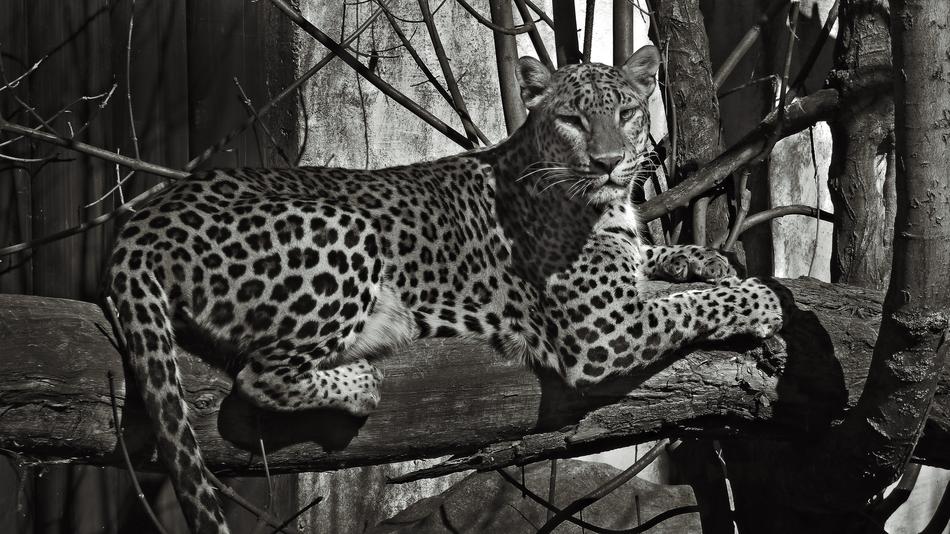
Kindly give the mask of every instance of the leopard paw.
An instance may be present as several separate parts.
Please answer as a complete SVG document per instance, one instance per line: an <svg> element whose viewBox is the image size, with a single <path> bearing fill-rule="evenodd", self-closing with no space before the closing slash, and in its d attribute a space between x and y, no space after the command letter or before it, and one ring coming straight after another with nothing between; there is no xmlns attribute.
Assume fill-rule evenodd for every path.
<svg viewBox="0 0 950 534"><path fill-rule="evenodd" d="M698 281L712 282L736 276L737 273L726 256L717 250L711 248L695 246L678 247L666 257L660 259L658 269L663 276L675 282Z"/></svg>

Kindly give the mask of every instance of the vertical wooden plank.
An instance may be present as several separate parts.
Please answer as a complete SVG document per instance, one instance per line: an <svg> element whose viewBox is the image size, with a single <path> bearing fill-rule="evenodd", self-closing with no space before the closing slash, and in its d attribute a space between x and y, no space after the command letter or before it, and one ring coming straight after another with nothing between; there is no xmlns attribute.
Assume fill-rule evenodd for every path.
<svg viewBox="0 0 950 534"><path fill-rule="evenodd" d="M0 164L0 246L27 241L31 238L30 166L22 163L2 160ZM12 0L8 2L0 2L0 35L4 36L0 50L7 78L13 79L29 69L27 26L24 22L26 0ZM30 293L32 289L32 251L25 252L0 258L0 292L13 293ZM18 111L20 107L11 96L14 88L0 93L0 114L15 121L24 115ZM4 154L26 158L30 156L29 144L19 142L2 149ZM28 96L29 83L27 79L15 90L19 95Z"/></svg>

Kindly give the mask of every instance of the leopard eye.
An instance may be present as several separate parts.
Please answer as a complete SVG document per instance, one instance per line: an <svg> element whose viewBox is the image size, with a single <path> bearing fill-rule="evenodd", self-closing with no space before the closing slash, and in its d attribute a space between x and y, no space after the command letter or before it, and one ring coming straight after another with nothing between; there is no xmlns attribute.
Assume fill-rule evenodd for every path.
<svg viewBox="0 0 950 534"><path fill-rule="evenodd" d="M582 117L578 115L568 114L561 114L557 116L557 120L562 123L578 130L585 131L586 127Z"/></svg>
<svg viewBox="0 0 950 534"><path fill-rule="evenodd" d="M627 122L633 118L635 114L635 110L632 108L628 108L620 111L619 116L621 122L623 123Z"/></svg>

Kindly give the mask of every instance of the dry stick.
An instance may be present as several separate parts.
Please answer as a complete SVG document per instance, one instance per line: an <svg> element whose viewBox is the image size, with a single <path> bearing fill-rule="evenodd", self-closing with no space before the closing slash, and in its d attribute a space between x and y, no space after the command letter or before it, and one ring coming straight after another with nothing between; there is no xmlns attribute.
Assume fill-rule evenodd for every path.
<svg viewBox="0 0 950 534"><path fill-rule="evenodd" d="M582 57L584 62L590 62L592 51L592 37L594 20L595 0L587 0L585 10L585 23L583 51Z"/></svg>
<svg viewBox="0 0 950 534"><path fill-rule="evenodd" d="M788 30L788 38L786 44L786 50L778 103L777 108L779 124L783 122L786 109L786 104L788 100L788 83L792 57L793 55L797 38L796 32L798 16L799 0L793 0L790 4L787 18ZM766 157L771 151L780 138L780 131L776 130L771 137L768 144L763 150L762 158Z"/></svg>
<svg viewBox="0 0 950 534"><path fill-rule="evenodd" d="M233 80L239 92L243 104L250 117L254 119L256 125L259 125L265 134L269 139L277 151L282 160L289 166L293 166L289 158L268 127L262 120L257 110L253 107L252 102L244 90L237 77L234 77ZM263 147L259 146L260 156L263 162Z"/></svg>
<svg viewBox="0 0 950 534"><path fill-rule="evenodd" d="M365 66L342 46L302 16L299 11L287 4L285 0L270 0L279 9L294 23L341 59L365 79L371 83L382 92L397 102L441 133L464 148L469 149L474 146L465 136L451 127L376 75Z"/></svg>
<svg viewBox="0 0 950 534"><path fill-rule="evenodd" d="M557 469L557 458L550 459L550 465L549 486L548 501L553 504L556 502L556 491ZM554 513L552 509L547 509L546 521L550 521L552 518Z"/></svg>
<svg viewBox="0 0 950 534"><path fill-rule="evenodd" d="M553 71L555 67L553 63L537 27L536 26L528 32L530 39L539 59L548 69ZM530 20L531 15L526 0L513 0L523 21Z"/></svg>
<svg viewBox="0 0 950 534"><path fill-rule="evenodd" d="M516 26L505 26L494 23L482 15L464 0L456 0L464 9L480 23L495 32L507 35L516 35L530 32L535 26L534 22L529 19L524 21L522 25Z"/></svg>
<svg viewBox="0 0 950 534"><path fill-rule="evenodd" d="M699 506L684 506L671 509L657 515L636 527L625 529L611 529L598 526L574 517L567 517L567 521L597 534L640 534L647 531L663 521L682 514L699 512ZM548 502L521 484L503 469L495 470L510 484L516 488L523 491L528 497L555 514L561 512L559 508Z"/></svg>
<svg viewBox="0 0 950 534"><path fill-rule="evenodd" d="M272 480L267 460L266 448L265 448L262 436L259 440L259 445L262 457L266 479L268 487L268 503L265 510L268 514L272 513L274 506L274 497ZM258 532L263 532L264 527L267 526L263 516L260 516L251 534L258 534Z"/></svg>
<svg viewBox="0 0 950 534"><path fill-rule="evenodd" d="M773 0L773 1L759 19L745 34L736 46L723 62L713 76L713 83L717 89L721 87L724 82L756 41L763 28L768 23L770 19L776 15L779 9L789 3L789 0Z"/></svg>
<svg viewBox="0 0 950 534"><path fill-rule="evenodd" d="M523 1L524 4L537 14L539 18L543 21L553 30L554 26L554 22L552 18L548 15L536 4L532 0L516 0L516 3Z"/></svg>
<svg viewBox="0 0 950 534"><path fill-rule="evenodd" d="M741 228L740 234L757 225L775 218L791 215L803 215L813 217L823 221L832 222L834 221L833 213L810 206L804 205L788 205L769 209L756 213L745 218Z"/></svg>
<svg viewBox="0 0 950 534"><path fill-rule="evenodd" d="M297 534L296 530L279 521L279 520L247 500L224 483L215 475L210 470L206 470L205 474L218 491L249 512L260 518L264 519L268 526L274 527L276 532L283 532L286 534Z"/></svg>
<svg viewBox="0 0 950 534"><path fill-rule="evenodd" d="M8 82L6 82L2 85L0 85L0 92L1 92L7 89L14 89L18 86L20 82L34 72L48 57L47 54L38 60L28 69L22 74L16 78Z"/></svg>
<svg viewBox="0 0 950 534"><path fill-rule="evenodd" d="M288 526L292 522L315 506L323 500L323 496L317 496L308 504L300 509L273 530L271 534L275 534Z"/></svg>
<svg viewBox="0 0 950 534"><path fill-rule="evenodd" d="M331 53L325 56L305 73L264 105L252 116L198 156L187 163L182 171L130 158L107 150L70 139L66 139L38 130L11 123L0 117L0 131L7 131L39 140L122 165L128 168L172 179L180 179L187 178L191 171L225 146L235 137L272 109L278 102L295 91L336 56ZM162 182L150 188L112 211L68 229L32 241L21 243L0 249L0 257L39 246L81 233L105 223L123 214L131 212L135 205L147 199L167 187L168 182ZM348 45L369 27L383 11L378 9L341 44Z"/></svg>
<svg viewBox="0 0 950 534"><path fill-rule="evenodd" d="M751 201L751 193L747 188L747 184L750 172L747 168L740 175L739 182L736 189L737 193L738 210L731 229L725 242L722 247L722 251L730 251L734 246L736 241L741 233L742 227L748 213Z"/></svg>
<svg viewBox="0 0 950 534"><path fill-rule="evenodd" d="M131 0L126 55L126 94L129 119L130 133L133 146L133 151L135 159L141 159L139 141L135 125L135 121L133 109L131 82L131 67L132 43L134 24L134 18L135 0Z"/></svg>
<svg viewBox="0 0 950 534"><path fill-rule="evenodd" d="M442 71L443 76L451 96L452 106L458 113L464 129L473 145L477 143L478 137L474 129L463 97L460 91L448 58L442 43L432 14L430 10L428 0L418 0L420 11L429 34L432 45Z"/></svg>
<svg viewBox="0 0 950 534"><path fill-rule="evenodd" d="M628 468L599 487L573 502L549 520L538 530L536 534L550 534L554 529L568 518L588 507L620 487L653 462L662 452L666 446L670 444L669 438L660 441L643 456Z"/></svg>

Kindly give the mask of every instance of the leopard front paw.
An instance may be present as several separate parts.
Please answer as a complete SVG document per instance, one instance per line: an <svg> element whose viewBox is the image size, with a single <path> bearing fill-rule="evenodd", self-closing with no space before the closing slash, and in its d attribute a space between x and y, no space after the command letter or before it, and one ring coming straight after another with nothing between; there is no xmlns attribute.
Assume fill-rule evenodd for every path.
<svg viewBox="0 0 950 534"><path fill-rule="evenodd" d="M671 253L666 257L659 260L658 271L664 277L676 282L697 281L712 282L736 276L736 271L726 256L717 250L711 248L695 246L686 246Z"/></svg>
<svg viewBox="0 0 950 534"><path fill-rule="evenodd" d="M739 313L745 318L736 325L741 328L741 332L762 339L772 337L783 328L787 315L784 311L783 300L779 293L787 293L784 288L779 289L775 281L754 277L743 281L735 288L741 292Z"/></svg>

